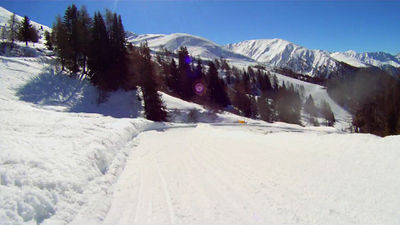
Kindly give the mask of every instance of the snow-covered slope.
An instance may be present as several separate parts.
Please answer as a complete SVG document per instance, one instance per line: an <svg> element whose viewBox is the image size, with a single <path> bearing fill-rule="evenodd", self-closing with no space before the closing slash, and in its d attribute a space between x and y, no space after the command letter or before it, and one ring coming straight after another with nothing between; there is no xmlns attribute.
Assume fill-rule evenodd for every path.
<svg viewBox="0 0 400 225"><path fill-rule="evenodd" d="M204 58L204 59L225 58L232 61L238 61L255 62L251 58L235 53L213 42L203 38L189 34L177 33L167 35L163 34L147 34L130 37L128 41L135 45L138 45L143 42L147 41L150 48L155 50L159 50L163 47L173 52L178 50L182 46L186 46L189 52L192 56Z"/></svg>
<svg viewBox="0 0 400 225"><path fill-rule="evenodd" d="M0 6L0 25L3 26L6 24L8 24L8 22L10 18L13 13L4 8ZM31 24L38 30L42 30L39 28L43 27L43 30L51 31L51 28L42 24L40 24L34 21L31 21ZM22 21L23 19L23 15L16 15L16 17L18 21ZM30 16L28 15L27 15L28 17Z"/></svg>
<svg viewBox="0 0 400 225"><path fill-rule="evenodd" d="M336 52L331 54L332 57L339 61L341 61L357 67L365 67L369 65L375 66L380 68L384 68L386 66L392 66L396 68L400 68L400 62L399 55L397 55L397 57L385 52L372 52L358 53L354 51L350 50L349 51L343 52Z"/></svg>
<svg viewBox="0 0 400 225"><path fill-rule="evenodd" d="M351 51L341 52L334 52L329 55L339 61L343 62L355 67L368 67L368 65L360 60L354 57L355 54L358 54L353 51L349 50Z"/></svg>
<svg viewBox="0 0 400 225"><path fill-rule="evenodd" d="M319 50L310 50L282 39L262 39L260 40L250 40L232 44L226 45L227 48L235 52L249 57L259 62L264 63L279 68L287 68L297 73L313 76L325 77L342 69L342 65L334 59L326 52Z"/></svg>
<svg viewBox="0 0 400 225"><path fill-rule="evenodd" d="M7 224L170 224L345 224L363 224L370 223L397 224L400 168L398 162L398 148L400 141L398 137L380 138L372 135L344 134L336 129L324 127L305 127L282 123L269 123L247 119L228 114L218 115L208 114L203 107L163 94L163 99L171 113L176 109L184 113L175 116L180 117L191 110L196 110L200 113L198 119L209 124L159 124L139 118L141 109L134 92L118 91L110 94L108 101L98 105L96 90L86 80L80 81L56 72L51 59L47 57L25 58L0 56L0 224ZM276 74L279 80L304 86L305 94L312 94L317 101L328 98L323 87L311 84ZM341 117L335 105L331 105L338 118L345 118L345 111ZM237 119L246 120L246 124L238 124Z"/></svg>
<svg viewBox="0 0 400 225"><path fill-rule="evenodd" d="M327 134L323 132L281 132L273 133L266 127L226 126L214 126L200 124L195 128L170 129L162 132L151 131L140 134L137 139L138 144L133 150L120 177L114 187L113 195L98 196L90 207L85 208L70 225L91 224L118 225L135 224L293 224L303 225L316 224L339 225L385 224L390 225L398 224L398 210L400 206L398 148L400 137L379 138L371 135L349 134ZM104 205L110 206L104 210Z"/></svg>

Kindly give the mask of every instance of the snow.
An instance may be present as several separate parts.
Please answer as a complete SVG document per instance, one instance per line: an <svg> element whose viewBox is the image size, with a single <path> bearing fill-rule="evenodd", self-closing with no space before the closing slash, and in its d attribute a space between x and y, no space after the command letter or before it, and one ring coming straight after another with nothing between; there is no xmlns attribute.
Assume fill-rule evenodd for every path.
<svg viewBox="0 0 400 225"><path fill-rule="evenodd" d="M341 134L280 132L269 134L252 132L236 127L214 126L200 123L196 128L183 128L141 133L137 138L138 143L128 160L126 166L114 188L114 194L106 202L110 202L109 212L100 215L95 207L75 219L71 224L336 224L398 224L399 194L400 183L397 178L400 174L398 147L400 143L399 137L380 138L370 135ZM260 129L264 132L268 132L268 128Z"/></svg>
<svg viewBox="0 0 400 225"><path fill-rule="evenodd" d="M47 89L56 88L50 82L46 84L35 81L40 77L47 77L41 72L45 71L46 65L41 58L13 58L1 57L0 70L0 86L1 90L0 105L0 169L1 184L0 189L0 221L4 224L20 224L24 222L43 222L50 217L54 220L69 221L85 201L86 192L92 187L100 187L102 174L108 174L109 178L103 181L104 185L116 178L118 171L123 164L130 148L124 149L136 134L148 127L150 123L142 119L118 119L99 114L91 114L78 112L74 113L67 112L68 104L61 106L55 104L49 106L46 100L50 102L51 96L45 98L51 91ZM34 100L39 100L41 92L44 100L35 102L30 97L35 96ZM64 85L68 86L68 80L64 79ZM51 80L46 78L42 82Z"/></svg>

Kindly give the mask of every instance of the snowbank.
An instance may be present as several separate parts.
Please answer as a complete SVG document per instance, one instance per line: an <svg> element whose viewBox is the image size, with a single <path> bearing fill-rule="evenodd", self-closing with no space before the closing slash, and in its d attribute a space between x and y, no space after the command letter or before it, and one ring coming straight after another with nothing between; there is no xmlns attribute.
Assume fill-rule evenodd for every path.
<svg viewBox="0 0 400 225"><path fill-rule="evenodd" d="M123 112L114 109L118 105L120 110L126 109L130 101L122 101L119 92L110 97L109 101L103 104L96 105L96 90L86 82L53 73L48 69L50 60L45 58L15 58L1 57L0 70L0 87L1 91L0 102L0 157L0 220L2 224L41 223L54 224L58 221L63 224L73 219L75 215L88 200L90 193L106 190L108 185L114 182L125 162L127 156L130 151L133 138L142 131L153 128L157 125L143 119L118 119L114 117L125 117L133 116L129 111ZM45 219L51 218L50 223Z"/></svg>

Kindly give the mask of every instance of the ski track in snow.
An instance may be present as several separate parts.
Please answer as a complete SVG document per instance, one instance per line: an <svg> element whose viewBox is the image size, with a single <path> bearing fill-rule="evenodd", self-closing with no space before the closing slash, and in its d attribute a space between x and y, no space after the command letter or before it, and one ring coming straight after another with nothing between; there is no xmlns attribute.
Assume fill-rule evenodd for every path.
<svg viewBox="0 0 400 225"><path fill-rule="evenodd" d="M149 131L138 135L139 144L127 162L125 169L116 185L111 205L103 224L327 224L396 224L400 220L396 217L400 196L395 189L400 188L399 181L393 182L400 174L399 168L395 166L395 160L387 159L384 152L380 158L385 164L377 164L369 151L374 150L377 146L368 147L368 142L362 143L369 135L365 135L356 140L346 135L341 142L340 134L290 133L279 133L264 135L227 127L212 127L208 125L200 125L196 128L186 128L167 130L163 132ZM347 152L361 153L360 160L343 157ZM313 148L317 142L333 145L332 147ZM290 145L277 143L291 137L294 139ZM356 144L367 150L361 152L351 147ZM388 145L387 152L394 152L394 145ZM344 148L336 152L324 152L331 151L340 146ZM386 170L391 167L391 174L380 173ZM365 172L365 169L377 170L377 173ZM398 137L394 143L399 143Z"/></svg>

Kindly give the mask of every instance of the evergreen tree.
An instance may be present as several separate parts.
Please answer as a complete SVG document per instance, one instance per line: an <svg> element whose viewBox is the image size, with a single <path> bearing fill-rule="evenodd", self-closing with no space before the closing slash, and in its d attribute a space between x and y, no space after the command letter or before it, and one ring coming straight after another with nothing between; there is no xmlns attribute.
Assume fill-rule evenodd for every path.
<svg viewBox="0 0 400 225"><path fill-rule="evenodd" d="M321 114L324 116L326 123L327 126L333 126L335 122L335 118L330 106L327 102L323 100L321 103Z"/></svg>
<svg viewBox="0 0 400 225"><path fill-rule="evenodd" d="M251 94L250 76L249 75L246 71L243 71L242 76L242 85L246 94Z"/></svg>
<svg viewBox="0 0 400 225"><path fill-rule="evenodd" d="M47 31L45 31L45 42L46 40L45 44L48 50L52 50L54 49L53 46L53 42L51 36L51 34Z"/></svg>
<svg viewBox="0 0 400 225"><path fill-rule="evenodd" d="M91 36L90 49L88 61L88 67L90 71L89 74L91 81L101 89L111 89L107 84L107 71L109 63L108 59L108 55L110 46L108 39L107 32L104 20L100 12L96 12L94 15L93 24L91 31Z"/></svg>
<svg viewBox="0 0 400 225"><path fill-rule="evenodd" d="M197 80L203 80L204 78L203 65L201 64L203 64L201 59L199 59L201 58L197 59L197 63L196 67L194 71L194 79Z"/></svg>
<svg viewBox="0 0 400 225"><path fill-rule="evenodd" d="M30 32L30 36L31 40L30 41L34 44L39 42L39 38L40 38L38 30L34 27L31 27Z"/></svg>
<svg viewBox="0 0 400 225"><path fill-rule="evenodd" d="M16 18L16 17L15 13L13 13L8 21L8 30L7 32L9 36L8 38L11 42L11 46L13 47L14 46L14 42L17 37L19 24Z"/></svg>
<svg viewBox="0 0 400 225"><path fill-rule="evenodd" d="M304 112L305 112L311 116L313 117L317 116L318 110L311 95L311 93L306 100L305 104L304 105Z"/></svg>
<svg viewBox="0 0 400 225"><path fill-rule="evenodd" d="M264 93L262 93L257 100L256 105L257 103L257 108L259 113L260 119L265 121L268 122L272 122L273 120L273 116L271 108L269 103L269 99L268 99L266 94Z"/></svg>
<svg viewBox="0 0 400 225"><path fill-rule="evenodd" d="M166 84L172 92L176 95L180 95L179 78L179 72L175 61L172 57L171 60L169 64L168 65L168 72L167 77Z"/></svg>
<svg viewBox="0 0 400 225"><path fill-rule="evenodd" d="M73 4L66 9L63 22L65 30L65 34L67 39L67 43L65 51L66 53L66 65L69 70L73 73L77 73L79 70L79 65L78 63L80 46L79 42L78 23L78 11L77 6Z"/></svg>
<svg viewBox="0 0 400 225"><path fill-rule="evenodd" d="M261 92L271 92L272 90L272 85L268 76L266 73L262 73L260 69L258 69L257 74L257 81L258 85L257 85Z"/></svg>
<svg viewBox="0 0 400 225"><path fill-rule="evenodd" d="M28 17L26 16L25 16L22 22L18 31L18 35L17 36L18 40L26 43L26 47L28 45L28 41L31 41L31 30L32 26Z"/></svg>
<svg viewBox="0 0 400 225"><path fill-rule="evenodd" d="M231 99L232 105L239 110L239 114L242 116L250 118L254 113L252 110L255 108L252 106L252 102L250 98L246 93L245 89L245 85L242 80L240 83L236 83L233 91Z"/></svg>
<svg viewBox="0 0 400 225"><path fill-rule="evenodd" d="M115 83L114 87L122 86L126 78L125 77L127 72L126 63L126 59L127 51L126 53L125 32L122 23L121 17L114 13L106 13L107 17L111 16L111 18L107 18L107 22L112 21L107 26L110 30L107 31L109 35L109 45L110 43L109 55L110 67L113 73L113 83Z"/></svg>
<svg viewBox="0 0 400 225"><path fill-rule="evenodd" d="M8 35L7 30L7 24L5 24L5 25L1 27L1 32L0 36L2 41L6 40Z"/></svg>
<svg viewBox="0 0 400 225"><path fill-rule="evenodd" d="M155 77L154 69L153 64L151 59L150 50L146 44L141 44L140 48L141 60L139 68L139 72L141 76L141 79L144 103L144 108L147 119L155 121L167 121L167 113L164 106L160 96L157 91L157 85Z"/></svg>
<svg viewBox="0 0 400 225"><path fill-rule="evenodd" d="M279 120L284 122L296 124L301 124L300 120L302 104L301 99L298 93L293 90L291 89L293 88L286 89L284 82L282 86L277 93L276 104L276 109L278 114Z"/></svg>
<svg viewBox="0 0 400 225"><path fill-rule="evenodd" d="M207 75L207 92L210 104L218 108L223 108L229 105L230 103L229 99L225 90L225 86L226 86L223 80L219 78L217 69L214 63L210 61L208 65L209 67L206 77Z"/></svg>
<svg viewBox="0 0 400 225"><path fill-rule="evenodd" d="M181 98L185 100L189 100L194 96L193 87L193 74L190 67L190 64L192 60L188 52L186 47L181 47L178 51L178 68L179 74L178 78L179 88L179 93L178 93Z"/></svg>
<svg viewBox="0 0 400 225"><path fill-rule="evenodd" d="M56 16L56 22L54 23L52 31L51 38L54 42L53 41L54 47L54 49L57 55L58 56L62 66L62 70L64 70L66 65L66 61L68 56L68 38L66 34L66 29L64 25L60 16Z"/></svg>
<svg viewBox="0 0 400 225"><path fill-rule="evenodd" d="M84 74L87 72L87 63L88 57L90 53L90 47L91 35L90 31L92 27L92 20L87 11L86 7L82 6L78 13L77 27L78 39L78 43L79 65L81 67Z"/></svg>

